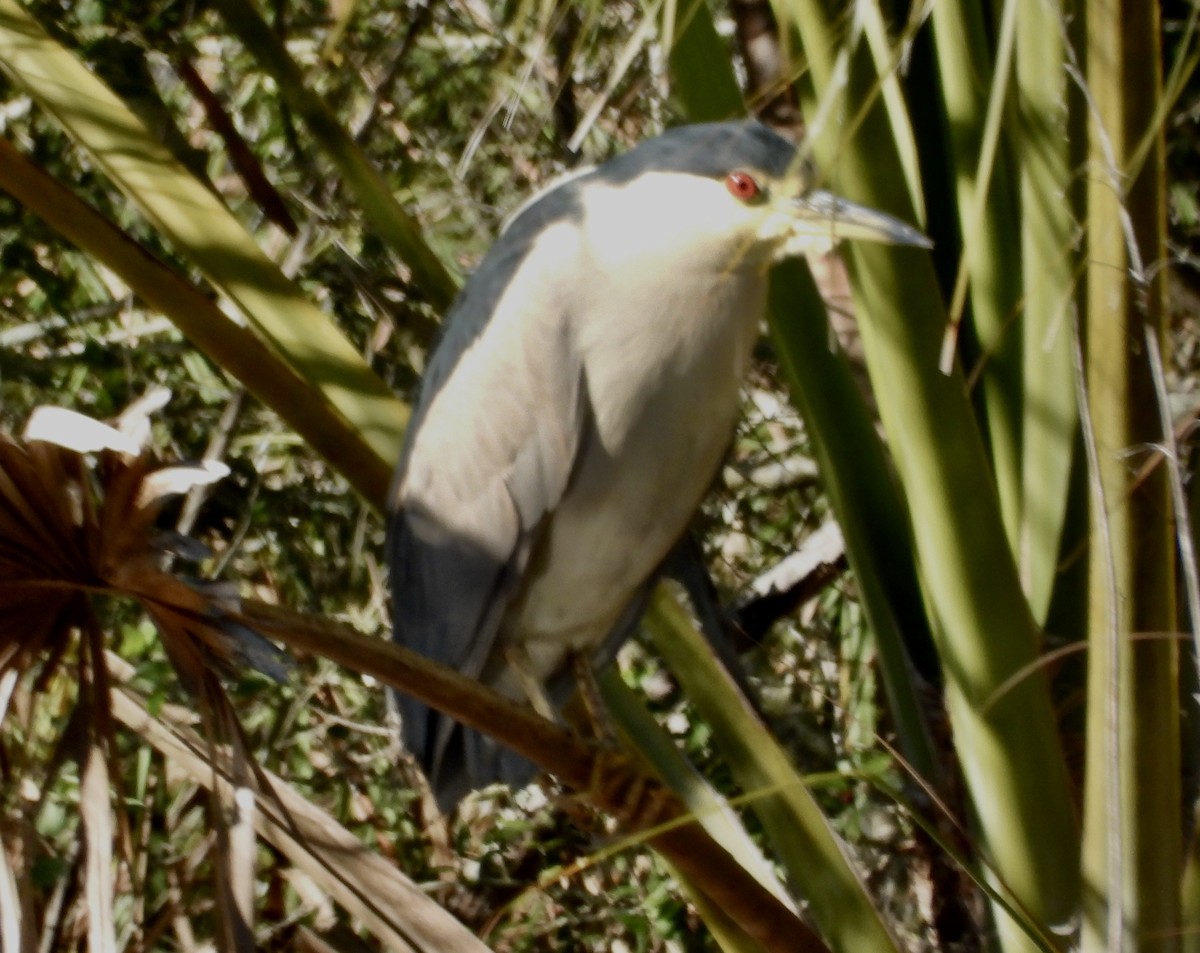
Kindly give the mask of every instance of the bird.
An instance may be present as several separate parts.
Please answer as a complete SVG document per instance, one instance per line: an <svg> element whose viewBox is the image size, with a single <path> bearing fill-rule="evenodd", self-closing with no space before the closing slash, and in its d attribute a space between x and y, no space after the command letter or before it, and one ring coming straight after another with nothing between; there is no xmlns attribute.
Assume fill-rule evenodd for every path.
<svg viewBox="0 0 1200 953"><path fill-rule="evenodd" d="M735 429L741 385L765 314L768 268L783 258L826 249L842 238L929 247L919 229L813 186L811 172L793 143L754 119L679 126L552 184L519 207L462 288L425 370L392 485L388 549L395 640L519 700L566 701L574 659L604 665L634 629L669 553L682 537L719 469ZM446 810L471 790L496 781L524 784L533 769L520 757L405 695L398 696L405 745L422 765L439 804Z"/></svg>

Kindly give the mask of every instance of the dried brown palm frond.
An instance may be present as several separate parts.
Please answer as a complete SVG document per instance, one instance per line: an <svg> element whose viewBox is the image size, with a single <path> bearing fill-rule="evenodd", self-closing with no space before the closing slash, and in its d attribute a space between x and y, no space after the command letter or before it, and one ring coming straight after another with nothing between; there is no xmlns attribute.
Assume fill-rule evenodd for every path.
<svg viewBox="0 0 1200 953"><path fill-rule="evenodd" d="M61 673L75 686L74 712L56 744L45 773L52 776L65 759L79 762L81 889L85 911L74 918L92 950L115 950L115 858L123 858L129 871L131 838L125 813L113 811L112 789L121 787L103 632L92 603L98 595L136 599L153 621L181 682L197 701L211 749L224 742L241 785L257 787L237 718L218 678L216 670L248 662L271 675L282 675L281 654L265 639L227 618L237 601L226 587L182 579L171 571L171 554L196 547L155 527L167 499L222 477L227 470L220 464L161 465L145 447L149 433L148 413L165 403L166 392L151 394L129 409L111 426L66 409L43 407L33 413L21 438L0 434L0 724L23 674L34 672L26 697L53 686ZM218 900L227 949L252 949L251 921L254 843L223 796L216 805ZM0 909L31 909L31 904L3 886L18 883L0 870ZM66 928L47 919L41 926L43 941ZM19 917L23 932L31 928L27 917ZM25 809L24 825L37 812Z"/></svg>
<svg viewBox="0 0 1200 953"><path fill-rule="evenodd" d="M9 670L24 671L37 659L46 663L43 679L55 668L75 631L87 630L90 597L97 594L128 596L142 604L161 633L166 651L185 685L194 692L211 666L248 662L272 675L280 675L280 654L264 640L224 619L224 611L236 606L231 592L221 586L187 581L168 571L169 552L177 542L154 528L166 499L222 477L226 468L216 463L161 466L143 445L148 429L146 409L162 402L157 398L134 405L112 427L72 411L43 407L34 412L21 439L0 433L0 677Z"/></svg>

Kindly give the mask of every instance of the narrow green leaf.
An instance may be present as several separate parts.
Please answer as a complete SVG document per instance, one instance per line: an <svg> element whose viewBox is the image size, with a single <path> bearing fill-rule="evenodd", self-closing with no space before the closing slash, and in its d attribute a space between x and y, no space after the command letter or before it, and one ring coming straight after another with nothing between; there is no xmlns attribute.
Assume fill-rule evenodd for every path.
<svg viewBox="0 0 1200 953"><path fill-rule="evenodd" d="M776 267L771 275L771 328L778 355L813 444L825 487L842 533L878 652L885 689L904 755L923 778L940 787L939 767L917 695L909 660L910 654L929 679L937 671L937 659L919 585L903 500L893 481L882 446L843 353L831 340L824 314L824 306L806 263L791 260Z"/></svg>
<svg viewBox="0 0 1200 953"><path fill-rule="evenodd" d="M916 224L925 224L926 218L924 185L921 179L918 154L915 138L898 75L901 55L892 48L882 12L877 4L860 4L860 13L863 33L881 78L880 93L884 102L893 138L897 145L905 178L914 208ZM899 42L908 43L911 37L905 37Z"/></svg>
<svg viewBox="0 0 1200 953"><path fill-rule="evenodd" d="M929 255L921 250L852 245L847 254L867 362L909 510L924 588L931 606L946 682L947 704L984 851L1017 900L1043 925L1065 922L1076 908L1079 892L1077 827L1046 674L1036 663L1040 637L1024 596L1003 523L988 457L970 405L961 368L944 375L937 369L947 317ZM850 198L911 220L912 210L885 116L877 106L868 111L852 142L839 141L838 130L828 127L816 144L817 159L841 191ZM796 25L818 92L833 89L849 103L865 102L878 82L869 52L850 49L843 82L833 83L838 44L837 18L830 2L779 3L782 19ZM995 911L1005 950L1030 949L1028 936L1001 910ZM1032 672L997 701L991 696L1017 672Z"/></svg>
<svg viewBox="0 0 1200 953"><path fill-rule="evenodd" d="M645 623L657 649L685 689L687 696L713 731L716 741L743 789L751 796L750 804L767 831L770 844L786 866L791 879L809 903L811 915L835 952L900 950L900 946L848 860L841 843L781 747L747 706L742 702L729 677L670 592L661 586L656 592Z"/></svg>
<svg viewBox="0 0 1200 953"><path fill-rule="evenodd" d="M1182 856L1179 682L1176 625L1174 548L1167 467L1157 466L1142 477L1130 451L1157 446L1162 439L1158 399L1147 355L1164 333L1166 304L1165 259L1165 153L1161 127L1154 128L1161 96L1161 37L1157 6L1103 1L1088 5L1086 63L1091 111L1088 136L1089 166L1096 170L1087 180L1087 310L1081 344L1087 396L1083 422L1091 473L1092 529L1090 548L1088 696L1082 867L1085 881L1080 949L1088 953L1113 950L1174 951L1179 943ZM1155 141L1135 178L1127 170L1147 134Z"/></svg>
<svg viewBox="0 0 1200 953"><path fill-rule="evenodd" d="M699 774L678 749L672 739L648 712L643 702L624 682L616 666L609 666L597 679L606 709L623 736L661 779L682 798L689 811L711 837L767 889L788 906L794 908L794 902L776 876L772 867L742 825L733 809ZM673 869L721 948L728 953L759 953L761 947L717 907L678 870Z"/></svg>
<svg viewBox="0 0 1200 953"><path fill-rule="evenodd" d="M366 500L382 508L390 482L392 463L378 455L330 404L316 386L297 375L294 369L249 330L230 319L212 298L156 259L111 223L24 157L8 142L0 138L0 186L65 237L116 273L143 302L171 319L184 335L216 364L243 382L249 391L275 411L350 481Z"/></svg>
<svg viewBox="0 0 1200 953"><path fill-rule="evenodd" d="M737 118L745 114L745 107L728 52L715 27L711 11L706 0L669 0L664 5L664 34L672 39L670 50L670 63L674 92L679 98L689 122L703 122Z"/></svg>
<svg viewBox="0 0 1200 953"><path fill-rule="evenodd" d="M1077 225L1071 204L1072 180L1067 108L1068 82L1062 8L1039 0L1021 0L1017 49L1018 117L1015 132L1020 166L1022 267L1024 296L1023 339L1024 382L1022 512L1018 550L1024 583L1035 617L1044 623L1057 577L1061 537L1066 517L1073 451L1077 437L1078 413L1072 340L1078 259L1075 243Z"/></svg>
<svg viewBox="0 0 1200 953"><path fill-rule="evenodd" d="M303 120L313 136L337 166L347 184L354 192L365 217L378 234L396 251L411 270L413 282L436 308L443 310L449 306L457 291L457 282L426 243L419 225L401 207L387 184L322 99L305 84L303 74L271 28L259 15L252 0L213 0L213 4L227 23L275 80L282 98Z"/></svg>
<svg viewBox="0 0 1200 953"><path fill-rule="evenodd" d="M222 203L158 144L134 115L68 51L56 44L15 0L0 0L0 67L86 151L98 167L172 244L198 266L209 281L239 307L259 332L302 377L313 383L382 460L395 460L408 413L326 315L319 311L263 252Z"/></svg>
<svg viewBox="0 0 1200 953"><path fill-rule="evenodd" d="M1193 837L1185 854L1181 888L1182 901L1181 906L1181 950L1185 953L1200 953L1200 843ZM1193 807L1192 822L1195 826L1200 819Z"/></svg>
<svg viewBox="0 0 1200 953"><path fill-rule="evenodd" d="M988 45L984 10L972 0L948 0L933 7L932 24L939 74L948 79L939 85L955 174L954 186L964 254L951 319L959 319L968 288L972 319L980 350L981 376L991 459L1007 536L1014 553L1019 553L1022 518L1022 340L1017 323L1021 304L1021 234L1016 183L999 133L1012 63L1012 0L1003 8L1008 16L1008 55L994 54Z"/></svg>

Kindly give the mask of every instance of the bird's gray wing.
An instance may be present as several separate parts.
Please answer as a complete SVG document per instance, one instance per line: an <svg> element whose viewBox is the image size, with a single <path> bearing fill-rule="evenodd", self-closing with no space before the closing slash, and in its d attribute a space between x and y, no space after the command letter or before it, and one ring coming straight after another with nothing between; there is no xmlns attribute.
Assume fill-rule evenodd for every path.
<svg viewBox="0 0 1200 953"><path fill-rule="evenodd" d="M545 518L556 507L568 485L587 418L583 371L571 340L570 318L549 274L539 273L539 282L527 283L509 262L484 260L452 314L447 334L431 363L398 470L389 540L395 636L403 644L474 677L479 675L493 650L503 612L514 595ZM401 695L405 740L435 781L443 768L452 773L451 725L419 703ZM537 247L522 249L523 261L534 261Z"/></svg>

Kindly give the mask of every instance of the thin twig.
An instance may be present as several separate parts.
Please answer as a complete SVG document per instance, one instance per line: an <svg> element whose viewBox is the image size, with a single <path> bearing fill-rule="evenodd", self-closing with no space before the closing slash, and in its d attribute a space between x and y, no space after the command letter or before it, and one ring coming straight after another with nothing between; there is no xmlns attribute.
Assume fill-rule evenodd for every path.
<svg viewBox="0 0 1200 953"><path fill-rule="evenodd" d="M1195 547L1184 488L1174 424L1171 418L1160 344L1154 327L1148 323L1144 327L1148 358L1159 410L1162 433L1161 451L1168 470L1168 478L1174 506L1173 516L1178 550L1189 610L1189 623L1195 648L1195 661L1200 671L1200 577L1198 573Z"/></svg>

